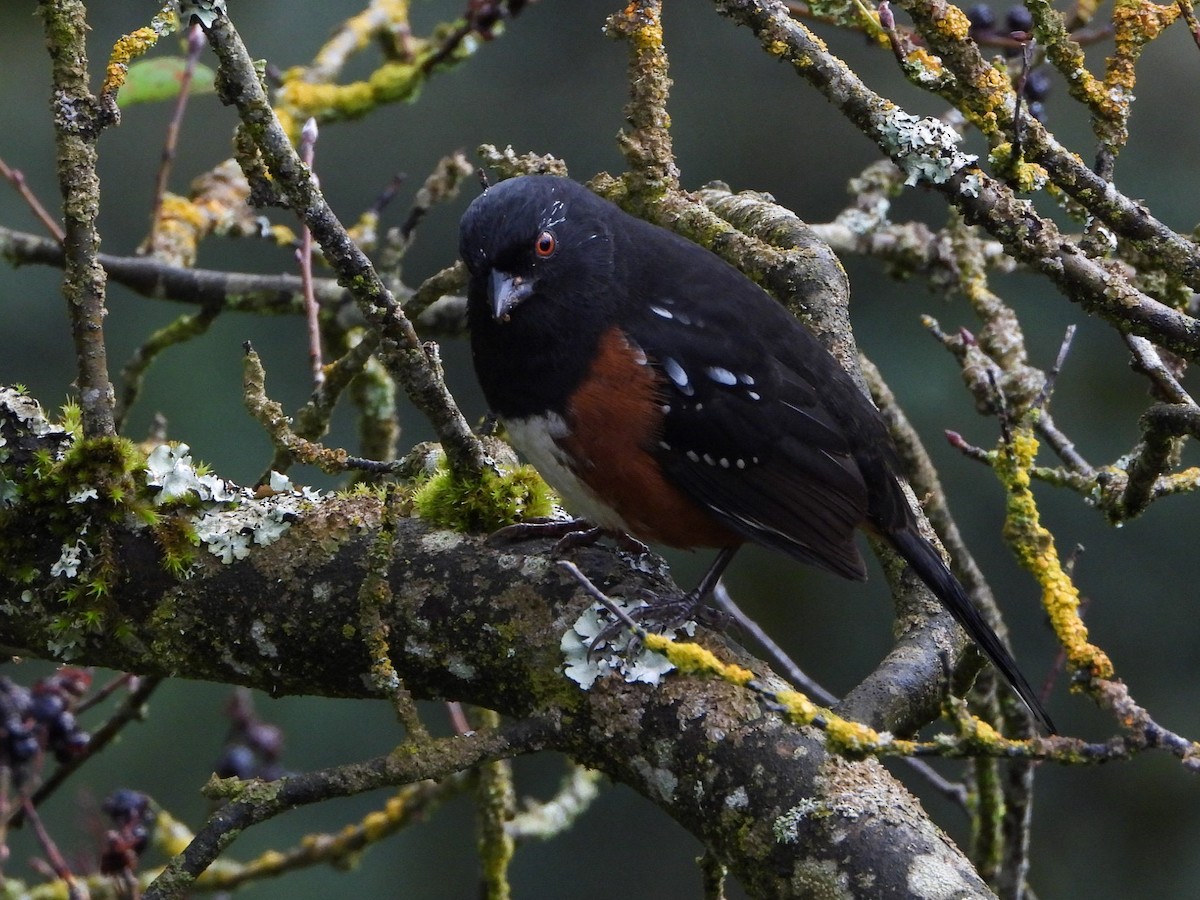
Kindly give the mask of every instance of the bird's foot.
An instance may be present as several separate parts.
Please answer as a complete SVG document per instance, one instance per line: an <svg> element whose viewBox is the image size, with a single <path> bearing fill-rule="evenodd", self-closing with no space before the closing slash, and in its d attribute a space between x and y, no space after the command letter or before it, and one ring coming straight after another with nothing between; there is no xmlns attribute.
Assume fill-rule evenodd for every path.
<svg viewBox="0 0 1200 900"><path fill-rule="evenodd" d="M605 644L612 644L628 629L630 633L625 645L625 654L635 656L641 651L642 639L640 635L645 632L664 633L677 631L695 623L716 631L722 631L732 622L731 617L705 603L706 598L693 591L686 594L669 597L650 595L646 598L643 605L629 611L626 618L617 618L594 638L588 652L593 655L601 651Z"/></svg>
<svg viewBox="0 0 1200 900"><path fill-rule="evenodd" d="M615 539L620 549L638 555L649 552L647 545L623 532L610 532L583 519L532 518L526 521L503 527L492 533L488 539L491 543L516 542L541 538L558 538L552 552L556 556L561 556L572 550L592 545L607 535Z"/></svg>

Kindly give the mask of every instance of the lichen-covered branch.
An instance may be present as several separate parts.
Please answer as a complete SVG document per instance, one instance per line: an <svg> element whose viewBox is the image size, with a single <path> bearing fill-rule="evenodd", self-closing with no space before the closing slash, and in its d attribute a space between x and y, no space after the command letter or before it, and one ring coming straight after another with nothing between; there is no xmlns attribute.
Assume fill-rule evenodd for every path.
<svg viewBox="0 0 1200 900"><path fill-rule="evenodd" d="M878 762L848 762L829 755L820 732L796 727L766 707L755 692L710 677L680 676L653 687L607 678L586 692L562 675L561 637L586 604L575 583L547 558L545 542L496 551L474 536L434 530L415 518L397 518L387 579L391 598L378 610L396 671L416 698L454 697L530 720L539 739L523 746L550 746L629 784L665 809L701 838L757 895L786 895L789 883L874 878L878 897L899 891L916 870L927 865L969 897L987 895L968 865ZM120 533L121 577L107 586L111 615L105 628L79 634L72 651L80 661L154 675L182 676L269 688L274 693L378 698L360 617L362 574L383 522L382 500L372 491L341 497L307 495L258 539L246 540L242 552L216 555L206 542L182 578L163 568L166 513L160 523ZM43 656L59 639L49 624L65 606L64 587L85 574L50 565L63 541L64 520L36 519L31 499L13 508L37 558L8 559L0 576L0 645ZM186 884L250 822L348 782L305 777L242 792L217 816L163 883ZM47 424L26 399L7 395L0 427L13 456L3 465L6 481L24 498L24 469L34 452L60 453L66 436ZM662 578L630 567L613 551L593 546L575 557L615 594L674 591ZM452 739L429 753L396 754L366 767L402 767L421 778L459 770ZM255 504L246 499L222 511L216 498L204 502L205 536L221 526L243 530ZM230 490L217 480L158 465L159 492L182 490L185 481L214 495ZM712 648L726 659L736 652L717 643ZM265 508L287 494L261 500ZM512 751L497 744L494 758ZM826 862L811 870L813 855Z"/></svg>
<svg viewBox="0 0 1200 900"><path fill-rule="evenodd" d="M445 449L451 469L461 477L480 474L488 465L487 457L445 385L433 347L424 347L406 316L365 255L350 238L322 196L307 168L303 165L269 103L248 52L228 18L221 15L205 30L220 62L218 86L225 101L237 107L242 123L273 177L275 186L286 195L288 205L299 213L343 283L352 290L364 314L385 338L380 355L418 408L429 418Z"/></svg>
<svg viewBox="0 0 1200 900"><path fill-rule="evenodd" d="M199 875L247 828L293 808L334 798L353 795L377 788L450 777L481 762L532 752L544 747L549 729L537 723L518 722L492 731L430 741L401 753L389 754L363 763L287 777L267 784L256 782L210 783L210 797L226 800L195 836L184 852L172 859L143 895L146 900L165 900L186 896Z"/></svg>
<svg viewBox="0 0 1200 900"><path fill-rule="evenodd" d="M43 0L39 3L53 67L55 128L58 177L63 200L65 269L63 286L75 347L79 394L85 433L95 437L115 435L115 393L109 377L103 326L105 315L105 274L97 259L100 239L96 224L99 213L99 185L96 143L102 130L116 119L115 102L104 103L90 92L86 42L87 26L85 5L77 0Z"/></svg>
<svg viewBox="0 0 1200 900"><path fill-rule="evenodd" d="M1009 254L1047 276L1069 299L1124 330L1142 335L1190 359L1200 354L1200 322L1152 298L1133 286L1118 267L1091 258L1062 234L1051 220L1037 214L1033 206L974 165L974 159L957 150L954 133L932 119L916 119L869 89L845 64L828 52L819 39L791 17L780 0L714 0L720 12L753 29L767 52L791 63L799 75L809 81L857 127L909 174L911 183L926 182L962 212L969 224L978 224L1001 243ZM1167 261L1167 254L1183 265L1175 271L1197 274L1200 249L1161 226L1156 227L1149 214L1130 203L1148 247ZM971 44L974 55L960 74L985 79L979 87L1002 93L1009 90ZM947 58L963 52L961 35L946 29ZM1102 181L1092 199L1116 199L1117 191ZM940 5L944 18L961 17L965 29L965 19L957 8ZM1068 167L1077 184L1088 177ZM1002 106L988 109L992 115Z"/></svg>
<svg viewBox="0 0 1200 900"><path fill-rule="evenodd" d="M630 100L626 107L626 117L631 129L620 134L620 145L631 170L626 177L633 193L656 195L679 187L679 171L674 159L670 131L670 118L666 108L671 81L668 75L668 60L663 46L662 13L661 0L635 0L607 20L606 32L609 36L623 39L629 43L629 76Z"/></svg>

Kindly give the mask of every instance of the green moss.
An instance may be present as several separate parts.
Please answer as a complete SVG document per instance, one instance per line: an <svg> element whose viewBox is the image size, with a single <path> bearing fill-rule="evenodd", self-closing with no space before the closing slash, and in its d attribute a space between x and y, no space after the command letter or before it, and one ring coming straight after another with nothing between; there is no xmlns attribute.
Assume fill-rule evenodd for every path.
<svg viewBox="0 0 1200 900"><path fill-rule="evenodd" d="M34 589L23 593L24 602L44 604L53 622L50 651L68 656L87 634L105 631L120 634L130 631L112 600L113 591L123 576L117 545L120 533L149 527L163 551L163 567L175 577L182 577L195 560L196 536L183 516L171 515L155 505L155 491L146 485L146 456L136 444L118 437L85 438L81 433L79 408L68 402L53 430L59 432L55 447L39 449L19 464L11 453L0 457L0 483L9 486L0 508L0 546L6 547L0 562L0 584Z"/></svg>
<svg viewBox="0 0 1200 900"><path fill-rule="evenodd" d="M459 531L491 531L527 518L551 515L555 495L532 466L520 466L501 473L486 471L480 479L467 482L458 479L442 464L435 473L417 487L412 496L413 511L423 519L434 525Z"/></svg>

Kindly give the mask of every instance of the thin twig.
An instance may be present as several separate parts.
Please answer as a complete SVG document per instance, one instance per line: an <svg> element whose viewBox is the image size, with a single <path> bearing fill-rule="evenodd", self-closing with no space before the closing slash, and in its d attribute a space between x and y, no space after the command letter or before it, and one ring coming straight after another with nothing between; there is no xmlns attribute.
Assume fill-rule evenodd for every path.
<svg viewBox="0 0 1200 900"><path fill-rule="evenodd" d="M309 345L309 358L314 391L320 390L325 378L323 366L319 317L319 309L313 289L312 255L313 243L311 230L301 219L300 245L297 252L300 269ZM308 168L315 184L318 180L313 167L315 155L315 144L318 137L318 127L315 117L309 117L302 128L299 149L300 158Z"/></svg>
<svg viewBox="0 0 1200 900"><path fill-rule="evenodd" d="M55 875L66 884L69 900L85 900L86 893L76 881L66 861L48 832L30 800L26 798L21 803L26 818L30 823Z"/></svg>
<svg viewBox="0 0 1200 900"><path fill-rule="evenodd" d="M34 214L52 236L56 242L60 245L65 241L65 236L61 226L48 212L29 187L22 171L9 166L0 158L0 175L10 182L19 193Z"/></svg>
<svg viewBox="0 0 1200 900"><path fill-rule="evenodd" d="M360 763L282 778L270 792L248 790L239 783L210 781L208 794L228 800L202 827L185 850L171 859L143 896L145 900L166 900L187 895L196 879L236 837L250 827L291 809L337 797L352 796L382 787L410 784L426 779L441 780L484 762L542 750L552 733L552 725L534 719L504 724L498 730L432 740L422 744L406 745L405 752L394 752Z"/></svg>
<svg viewBox="0 0 1200 900"><path fill-rule="evenodd" d="M784 678L799 688L828 706L836 705L838 698L802 671L790 657L752 618L745 614L732 598L722 580L714 589L712 597L721 610L731 617L736 625L761 645L770 661L779 668Z"/></svg>
<svg viewBox="0 0 1200 900"><path fill-rule="evenodd" d="M146 298L158 301L165 300L217 308L223 311L275 315L282 314L303 315L303 287L299 276L283 274L261 275L195 268L168 264L159 258L140 256L120 256L101 253L96 258L111 280ZM0 226L0 254L16 263L49 265L61 268L66 264L62 247L50 239ZM338 309L353 303L353 296L333 278L314 278L313 286L321 305Z"/></svg>
<svg viewBox="0 0 1200 900"><path fill-rule="evenodd" d="M1058 377L1064 365L1076 332L1076 326L1072 323L1067 328L1054 363L1044 379L1040 391L1031 404L1033 409L1043 410L1048 406Z"/></svg>
<svg viewBox="0 0 1200 900"><path fill-rule="evenodd" d="M75 348L78 390L84 435L90 438L115 436L115 392L109 377L103 325L106 314L105 274L98 262L99 178L97 172L97 140L102 130L112 122L112 112L89 90L86 48L87 20L84 5L40 3L37 7L44 17L47 45L52 62L55 103L55 133L58 179L63 198L65 267L63 285Z"/></svg>
<svg viewBox="0 0 1200 900"><path fill-rule="evenodd" d="M1035 425L1037 433L1041 436L1072 472L1090 476L1096 471L1079 452L1075 447L1074 442L1063 432L1059 428L1048 410L1043 409L1038 417Z"/></svg>
<svg viewBox="0 0 1200 900"><path fill-rule="evenodd" d="M1198 20L1191 4L1190 0L1177 0L1178 5L1191 33L1194 42L1200 48L1200 20Z"/></svg>
<svg viewBox="0 0 1200 900"><path fill-rule="evenodd" d="M218 58L223 101L237 106L240 117L256 126L244 132L254 136L259 163L266 166L290 208L301 213L334 270L345 283L352 284L361 311L382 334L388 347L380 357L417 406L429 419L444 448L451 472L460 477L484 471L491 463L445 383L435 346L424 344L365 254L353 243L294 150L286 132L272 108L256 72L251 55L227 16L219 15L206 30Z"/></svg>
<svg viewBox="0 0 1200 900"><path fill-rule="evenodd" d="M1167 403L1184 404L1195 407L1196 403L1173 373L1164 362L1156 347L1148 339L1125 333L1124 338L1127 345L1133 354L1137 370L1149 377L1153 383L1159 399Z"/></svg>
<svg viewBox="0 0 1200 900"><path fill-rule="evenodd" d="M171 119L166 131L159 170L157 176L150 219L150 234L154 233L159 226L163 203L176 153L178 138L191 93L190 89L199 57L206 44L202 30L198 24L193 24L187 31L187 54L184 66L179 76L179 87Z"/></svg>

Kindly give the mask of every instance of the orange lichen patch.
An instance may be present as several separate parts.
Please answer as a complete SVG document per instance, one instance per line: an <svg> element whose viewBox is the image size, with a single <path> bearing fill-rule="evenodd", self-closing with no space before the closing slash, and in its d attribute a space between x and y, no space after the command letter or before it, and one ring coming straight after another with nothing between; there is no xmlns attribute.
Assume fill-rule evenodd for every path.
<svg viewBox="0 0 1200 900"><path fill-rule="evenodd" d="M1105 82L1109 88L1118 87L1131 92L1136 82L1135 64L1145 45L1159 36L1163 30L1177 19L1181 12L1179 5L1159 5L1143 0L1117 0L1113 10L1114 39L1115 53L1108 60Z"/></svg>

